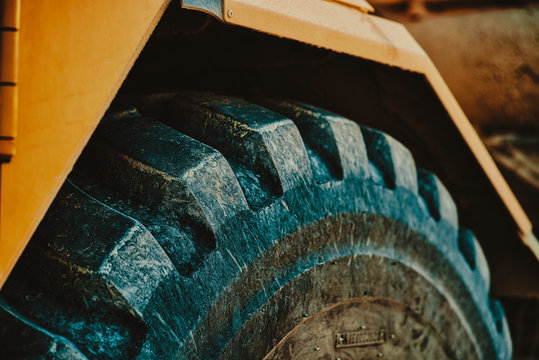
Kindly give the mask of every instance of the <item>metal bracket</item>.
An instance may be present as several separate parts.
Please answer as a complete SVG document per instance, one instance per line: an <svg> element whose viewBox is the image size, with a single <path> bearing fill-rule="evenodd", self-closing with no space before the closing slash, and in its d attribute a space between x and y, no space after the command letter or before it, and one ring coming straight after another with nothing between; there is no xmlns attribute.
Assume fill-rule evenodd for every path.
<svg viewBox="0 0 539 360"><path fill-rule="evenodd" d="M198 10L209 14L214 16L221 20L224 20L223 11L223 0L181 0L181 7L189 9Z"/></svg>

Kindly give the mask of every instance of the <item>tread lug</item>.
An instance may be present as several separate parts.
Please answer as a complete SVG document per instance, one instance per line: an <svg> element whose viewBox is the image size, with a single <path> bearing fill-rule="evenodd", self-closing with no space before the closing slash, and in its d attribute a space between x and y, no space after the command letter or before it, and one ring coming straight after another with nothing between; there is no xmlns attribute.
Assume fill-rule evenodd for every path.
<svg viewBox="0 0 539 360"><path fill-rule="evenodd" d="M229 161L239 179L250 206L257 210L270 203L290 189L311 181L312 174L306 150L298 130L291 120L264 108L239 99L204 93L182 93L145 98L141 107L160 120L164 121L174 128L219 150Z"/></svg>
<svg viewBox="0 0 539 360"><path fill-rule="evenodd" d="M459 231L458 243L458 247L466 262L473 272L477 273L485 287L485 291L488 292L490 285L490 272L486 258L480 245L474 234L470 230L461 228Z"/></svg>
<svg viewBox="0 0 539 360"><path fill-rule="evenodd" d="M497 339L494 339L494 346L496 347L497 353L499 359L510 359L513 351L512 347L512 343L508 324L504 312L503 308L499 300L493 299L489 299L489 307L498 335L499 335Z"/></svg>
<svg viewBox="0 0 539 360"><path fill-rule="evenodd" d="M130 161L135 172L131 178L114 173L114 169L107 169L110 174L123 185L134 188L132 196L165 210L181 213L185 207L190 208L193 217L205 216L210 227L218 227L225 218L247 208L244 196L227 162L219 152L162 124L146 118L140 118L105 120L97 132L97 139L115 150L118 160ZM137 183L135 176L147 177ZM186 202L195 203L186 207ZM208 193L208 189L218 190ZM141 148L138 144L144 144ZM191 209L196 206L197 210Z"/></svg>
<svg viewBox="0 0 539 360"><path fill-rule="evenodd" d="M410 151L399 142L387 134L362 125L361 129L366 146L369 160L382 174L385 185L391 189L399 188L404 188L415 194L418 193L417 175L414 161Z"/></svg>
<svg viewBox="0 0 539 360"><path fill-rule="evenodd" d="M431 215L438 221L442 219L451 224L454 228L458 228L458 217L456 205L447 189L437 177L437 176L430 172L422 169L417 169L418 185L419 194L424 200Z"/></svg>
<svg viewBox="0 0 539 360"><path fill-rule="evenodd" d="M330 112L297 102L285 100L264 98L257 100L260 104L284 115L293 120L299 130L308 149L312 149L315 155L311 156L311 162L315 163L314 156L320 158L329 171L330 178L338 180L345 178L366 178L369 174L369 166L362 134L360 128L355 122ZM313 171L316 178L318 172Z"/></svg>

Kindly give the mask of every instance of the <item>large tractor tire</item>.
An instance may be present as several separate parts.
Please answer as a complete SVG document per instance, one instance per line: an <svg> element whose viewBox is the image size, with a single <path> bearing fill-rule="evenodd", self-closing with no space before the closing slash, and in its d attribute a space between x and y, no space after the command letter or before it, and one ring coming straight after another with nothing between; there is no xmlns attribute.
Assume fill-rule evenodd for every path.
<svg viewBox="0 0 539 360"><path fill-rule="evenodd" d="M431 173L416 168L410 152L392 137L322 110L289 101L265 99L256 100L261 106L237 99L207 94L180 93L147 97L140 101L139 111L154 118L143 117L133 110L106 116L57 197L0 295L0 358L58 358L305 359L369 359L379 357L406 359L510 359L512 342L500 303L489 298L489 270L483 253L472 233L459 227L455 204L442 183Z"/></svg>

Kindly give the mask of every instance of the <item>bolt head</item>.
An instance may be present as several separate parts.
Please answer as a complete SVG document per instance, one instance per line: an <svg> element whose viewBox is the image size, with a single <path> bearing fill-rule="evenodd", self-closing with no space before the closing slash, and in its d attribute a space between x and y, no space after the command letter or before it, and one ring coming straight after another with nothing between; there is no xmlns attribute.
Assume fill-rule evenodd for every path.
<svg viewBox="0 0 539 360"><path fill-rule="evenodd" d="M233 15L233 11L230 9L228 9L227 14L228 17L232 17Z"/></svg>

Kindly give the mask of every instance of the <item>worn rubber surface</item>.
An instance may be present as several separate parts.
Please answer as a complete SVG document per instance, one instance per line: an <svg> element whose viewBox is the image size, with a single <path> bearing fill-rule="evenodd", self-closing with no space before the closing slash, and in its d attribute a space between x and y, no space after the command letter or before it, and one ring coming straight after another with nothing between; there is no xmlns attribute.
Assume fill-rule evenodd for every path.
<svg viewBox="0 0 539 360"><path fill-rule="evenodd" d="M313 314L340 301L365 297L381 297L398 301L452 336L447 341L446 355L451 358L511 359L511 341L501 305L489 297L489 269L481 249L470 231L459 228L456 206L442 183L430 172L416 168L409 150L390 136L311 106L273 99L254 99L260 105L206 93L182 93L145 97L138 106L147 118L134 111L110 115L103 120L68 180L64 185L0 295L0 358L188 358L263 358L287 332Z"/></svg>

